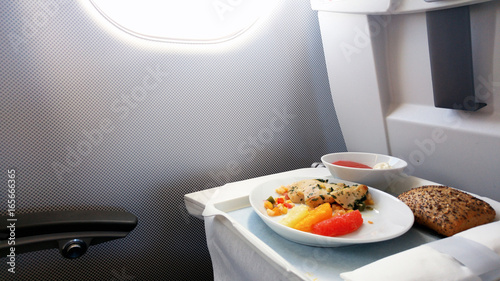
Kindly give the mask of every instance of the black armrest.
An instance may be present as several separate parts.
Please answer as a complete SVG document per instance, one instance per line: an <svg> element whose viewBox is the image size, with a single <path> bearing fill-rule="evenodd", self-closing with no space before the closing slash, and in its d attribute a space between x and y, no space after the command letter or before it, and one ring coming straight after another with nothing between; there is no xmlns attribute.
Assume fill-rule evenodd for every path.
<svg viewBox="0 0 500 281"><path fill-rule="evenodd" d="M131 231L135 228L138 222L137 218L132 214L127 212L109 211L61 211L18 214L14 217L4 216L0 217L0 255L5 256L12 253L19 254L27 252L51 248L59 248L64 257L71 258L75 258L83 255L89 246L111 240L125 237Z"/></svg>

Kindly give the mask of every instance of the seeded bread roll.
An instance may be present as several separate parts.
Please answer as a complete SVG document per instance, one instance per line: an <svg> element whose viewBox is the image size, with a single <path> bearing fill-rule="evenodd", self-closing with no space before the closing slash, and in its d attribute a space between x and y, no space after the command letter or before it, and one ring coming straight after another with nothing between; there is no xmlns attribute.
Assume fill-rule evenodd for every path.
<svg viewBox="0 0 500 281"><path fill-rule="evenodd" d="M457 233L476 226L488 223L493 221L496 215L495 210L486 202L468 194L446 186L422 186L410 190L399 195L398 198L410 207L414 214L416 223L423 225L445 236L451 236Z"/></svg>

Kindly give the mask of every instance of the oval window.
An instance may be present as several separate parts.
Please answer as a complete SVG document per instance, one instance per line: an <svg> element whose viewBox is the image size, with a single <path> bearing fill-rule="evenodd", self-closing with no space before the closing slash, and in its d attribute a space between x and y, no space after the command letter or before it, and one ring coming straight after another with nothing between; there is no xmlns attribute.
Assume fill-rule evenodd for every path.
<svg viewBox="0 0 500 281"><path fill-rule="evenodd" d="M270 10L278 0L186 0L90 0L93 5L102 15L119 28L133 35L147 39L174 42L208 43L225 41L235 37L242 33L255 23L261 15Z"/></svg>

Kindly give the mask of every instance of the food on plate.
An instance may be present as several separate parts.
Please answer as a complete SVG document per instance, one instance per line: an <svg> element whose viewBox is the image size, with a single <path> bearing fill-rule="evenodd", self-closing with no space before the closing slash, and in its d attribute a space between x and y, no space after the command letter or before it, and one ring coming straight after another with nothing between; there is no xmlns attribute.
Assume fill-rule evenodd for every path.
<svg viewBox="0 0 500 281"><path fill-rule="evenodd" d="M431 229L445 236L451 236L457 233L479 225L485 224L493 221L496 215L495 210L486 202L466 193L450 187L444 186L428 185L414 188L399 195L398 198L410 207L415 217L415 222Z"/></svg>
<svg viewBox="0 0 500 281"><path fill-rule="evenodd" d="M361 214L358 209L354 211L351 211L341 215L337 215L332 217L328 219L315 224L311 228L311 232L315 234L332 237L345 235L355 231L360 228L363 223L363 219Z"/></svg>
<svg viewBox="0 0 500 281"><path fill-rule="evenodd" d="M290 227L294 227L299 221L306 217L309 213L309 207L305 205L298 205L291 209L285 217L278 222L281 224Z"/></svg>
<svg viewBox="0 0 500 281"><path fill-rule="evenodd" d="M288 213L288 209L290 209L294 207L294 205L291 200L287 199L286 196L282 196L278 197L269 196L264 202L264 206L268 215L271 216L279 216Z"/></svg>
<svg viewBox="0 0 500 281"><path fill-rule="evenodd" d="M364 209L366 205L371 205L373 202L369 193L367 185L357 184L350 186L343 183L330 183L326 180L318 179L308 179L296 182L289 185L280 187L280 189L286 190L287 195L293 203L303 203L313 208L325 203L336 203L347 209Z"/></svg>
<svg viewBox="0 0 500 281"><path fill-rule="evenodd" d="M287 185L280 186L275 191L280 195L277 197L269 196L264 202L264 206L269 216L275 216L286 215L278 223L302 231L316 233L320 235L335 236L343 235L357 230L363 222L360 211L364 210L367 205L373 205L374 203L366 185L358 184L349 185L342 183L329 183L328 180L320 179L306 179ZM315 232L313 232L313 228L318 224L320 224ZM327 223L332 217L339 217ZM351 214L355 210L355 214Z"/></svg>
<svg viewBox="0 0 500 281"><path fill-rule="evenodd" d="M292 227L295 229L303 231L310 232L312 228L313 225L320 222L330 218L332 217L332 208L330 204L331 203L324 203L310 211L307 215L296 224Z"/></svg>

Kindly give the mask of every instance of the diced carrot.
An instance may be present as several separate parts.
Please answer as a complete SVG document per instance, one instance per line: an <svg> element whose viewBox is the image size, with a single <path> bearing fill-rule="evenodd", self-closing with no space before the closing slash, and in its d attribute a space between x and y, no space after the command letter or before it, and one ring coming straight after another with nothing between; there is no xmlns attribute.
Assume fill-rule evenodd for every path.
<svg viewBox="0 0 500 281"><path fill-rule="evenodd" d="M280 216L281 214L280 209L277 207L272 208L274 209L267 209L267 214L270 216Z"/></svg>
<svg viewBox="0 0 500 281"><path fill-rule="evenodd" d="M271 209L273 208L273 204L270 202L266 200L264 202L264 207L267 209Z"/></svg>
<svg viewBox="0 0 500 281"><path fill-rule="evenodd" d="M324 220L328 219L332 217L332 209L329 203L324 203L322 204L311 211L310 211L308 215L296 224L293 228L303 231L310 232L313 225Z"/></svg>
<svg viewBox="0 0 500 281"><path fill-rule="evenodd" d="M285 186L281 186L275 190L276 192L277 193L281 195L286 194L284 193L288 192L288 190Z"/></svg>

